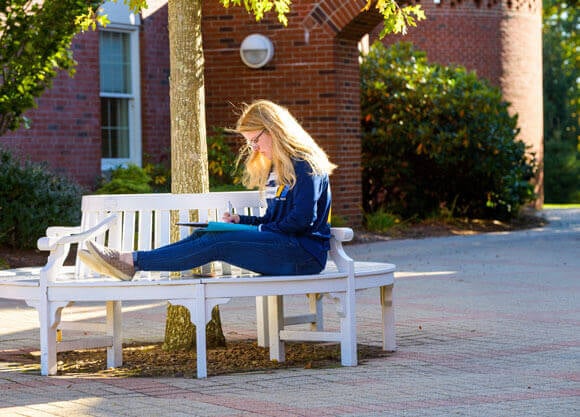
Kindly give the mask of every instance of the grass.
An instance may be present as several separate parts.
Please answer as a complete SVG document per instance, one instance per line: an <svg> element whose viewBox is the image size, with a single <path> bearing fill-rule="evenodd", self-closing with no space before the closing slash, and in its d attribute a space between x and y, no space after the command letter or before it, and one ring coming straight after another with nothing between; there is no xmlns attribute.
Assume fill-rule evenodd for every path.
<svg viewBox="0 0 580 417"><path fill-rule="evenodd" d="M576 209L580 208L580 203L573 203L571 204L544 204L543 207L545 209Z"/></svg>
<svg viewBox="0 0 580 417"><path fill-rule="evenodd" d="M395 215L391 213L386 211L381 208L375 212L365 214L365 219L366 229L372 232L376 232L380 233L385 232L390 229L400 224L401 220Z"/></svg>

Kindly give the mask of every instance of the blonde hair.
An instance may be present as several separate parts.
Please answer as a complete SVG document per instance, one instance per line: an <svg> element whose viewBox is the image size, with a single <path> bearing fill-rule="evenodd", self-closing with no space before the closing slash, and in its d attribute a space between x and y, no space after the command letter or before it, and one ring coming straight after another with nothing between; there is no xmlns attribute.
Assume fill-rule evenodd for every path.
<svg viewBox="0 0 580 417"><path fill-rule="evenodd" d="M304 129L286 108L267 100L259 100L244 106L242 113L237 122L235 131L239 133L264 130L272 139L272 161L259 152L255 152L248 143L242 150L238 161L244 159L244 168L243 183L246 187L263 189L273 165L278 183L293 187L296 182L296 176L293 164L293 159L304 160L310 165L313 175L331 174L336 167L330 160L324 151Z"/></svg>

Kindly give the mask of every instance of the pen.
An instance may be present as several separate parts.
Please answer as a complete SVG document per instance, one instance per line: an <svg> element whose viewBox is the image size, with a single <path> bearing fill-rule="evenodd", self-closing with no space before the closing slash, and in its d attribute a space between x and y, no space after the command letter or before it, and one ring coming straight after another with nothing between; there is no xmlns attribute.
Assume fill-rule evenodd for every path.
<svg viewBox="0 0 580 417"><path fill-rule="evenodd" d="M230 214L233 214L233 207L231 201L228 201L228 210Z"/></svg>

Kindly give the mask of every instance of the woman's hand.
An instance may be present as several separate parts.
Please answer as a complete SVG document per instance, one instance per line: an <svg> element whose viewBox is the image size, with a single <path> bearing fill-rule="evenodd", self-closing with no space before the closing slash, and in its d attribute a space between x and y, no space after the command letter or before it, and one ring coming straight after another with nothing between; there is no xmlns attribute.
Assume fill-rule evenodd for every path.
<svg viewBox="0 0 580 417"><path fill-rule="evenodd" d="M230 214L229 212L225 212L222 217L222 221L226 222L227 223L239 223L240 219L239 215L235 214Z"/></svg>

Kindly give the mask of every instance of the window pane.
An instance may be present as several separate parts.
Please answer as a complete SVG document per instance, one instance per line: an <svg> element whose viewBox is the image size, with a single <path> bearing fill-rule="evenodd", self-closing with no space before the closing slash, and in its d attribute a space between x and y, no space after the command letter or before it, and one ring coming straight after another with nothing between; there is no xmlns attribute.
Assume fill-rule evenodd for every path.
<svg viewBox="0 0 580 417"><path fill-rule="evenodd" d="M106 93L117 93L132 94L131 88L130 41L129 34L120 32L100 31L100 74L101 92Z"/></svg>
<svg viewBox="0 0 580 417"><path fill-rule="evenodd" d="M101 125L102 135L102 158L130 158L129 147L129 99L101 98L101 105L102 121Z"/></svg>

